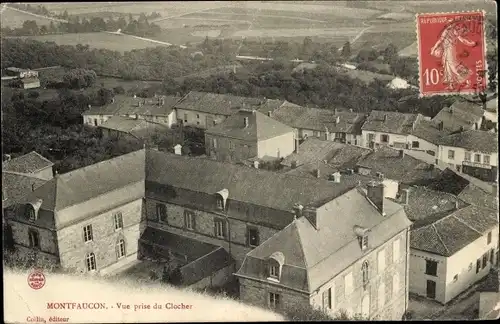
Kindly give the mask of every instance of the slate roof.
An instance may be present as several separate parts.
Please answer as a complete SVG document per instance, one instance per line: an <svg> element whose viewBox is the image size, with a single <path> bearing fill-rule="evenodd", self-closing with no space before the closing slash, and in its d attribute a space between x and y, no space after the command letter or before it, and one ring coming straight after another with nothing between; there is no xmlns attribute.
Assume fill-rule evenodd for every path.
<svg viewBox="0 0 500 324"><path fill-rule="evenodd" d="M228 252L224 248L220 247L216 247L216 249L208 254L192 262L187 264L180 269L182 276L182 284L188 286L193 284L203 279L213 275L217 271L234 264L234 260Z"/></svg>
<svg viewBox="0 0 500 324"><path fill-rule="evenodd" d="M360 248L357 237L353 230L355 225L370 229L370 248L376 248L411 225L402 207L391 201L386 200L385 205L386 216L382 216L378 211L367 199L364 192L355 187L335 199L329 210L328 216L320 220L322 225L319 230L315 229L305 217L301 217L295 220L285 228L247 254L241 267L235 275L267 281L266 261L274 252L280 252L285 256L280 281L280 285L307 292L313 292L366 254Z"/></svg>
<svg viewBox="0 0 500 324"><path fill-rule="evenodd" d="M257 110L259 106L265 103L265 100L258 98L244 97L227 94L208 93L204 92L191 91L175 105L175 108L203 112L213 114L229 116L237 112L240 108L251 109L253 108Z"/></svg>
<svg viewBox="0 0 500 324"><path fill-rule="evenodd" d="M27 174L6 171L2 171L2 190L4 199L2 204L3 208L7 208L20 202L22 199L24 197L35 189L43 185L47 180L31 176Z"/></svg>
<svg viewBox="0 0 500 324"><path fill-rule="evenodd" d="M478 130L470 130L446 136L447 137L442 138L439 144L446 146L463 148L467 150L472 151L484 153L498 153L498 138L496 133Z"/></svg>
<svg viewBox="0 0 500 324"><path fill-rule="evenodd" d="M422 115L418 114L413 114L396 112L382 111L372 110L366 120L362 126L361 129L365 131L369 131L382 132L396 134L411 134L414 129L420 120L424 119Z"/></svg>
<svg viewBox="0 0 500 324"><path fill-rule="evenodd" d="M383 173L385 178L398 181L405 183L411 183L423 181L430 179L434 179L440 172L437 168L432 168L432 165L417 159L407 154L404 155L404 157L400 157L400 151L389 147L382 146L376 150L369 154L368 154L357 163L356 167L371 169L371 173L374 174L377 172Z"/></svg>
<svg viewBox="0 0 500 324"><path fill-rule="evenodd" d="M496 269L492 268L489 273L484 280L479 285L477 289L477 291L482 292L494 292L498 293L499 292L500 284L500 272Z"/></svg>
<svg viewBox="0 0 500 324"><path fill-rule="evenodd" d="M57 212L74 205L85 202L101 195L137 182L143 181L145 177L145 150L143 149L94 164L63 174L57 175L52 179L48 181L26 197L27 202L36 199L43 199L40 209Z"/></svg>
<svg viewBox="0 0 500 324"><path fill-rule="evenodd" d="M473 205L470 205L452 212L436 221L427 225L413 229L410 236L411 248L420 250L447 257L451 256L460 250L481 237L494 228L498 226L497 212L492 210Z"/></svg>
<svg viewBox="0 0 500 324"><path fill-rule="evenodd" d="M461 126L466 130L470 130L475 128L474 123L479 122L484 114L481 105L476 104L468 101L461 101L457 100L449 107L445 107L431 120L436 123L443 122L444 127L451 130L455 131L459 131Z"/></svg>
<svg viewBox="0 0 500 324"><path fill-rule="evenodd" d="M228 117L221 123L206 130L206 134L215 135L250 141L257 141L269 139L289 133L294 133L292 128L277 121L258 111L251 112L241 111ZM244 118L248 118L248 126L245 128Z"/></svg>
<svg viewBox="0 0 500 324"><path fill-rule="evenodd" d="M146 181L212 195L223 189L227 189L229 193L229 200L233 200L250 203L259 206L267 207L282 211L291 212L295 203L309 204L322 200L335 197L353 187L342 183L336 184L320 179L306 179L254 168L219 162L207 159L199 159L186 156L181 156L158 151L150 150L147 155ZM147 189L145 194L149 194Z"/></svg>
<svg viewBox="0 0 500 324"><path fill-rule="evenodd" d="M361 126L365 118L364 114L353 112L337 110L337 112L333 109L324 109L303 107L298 105L286 102L273 112L272 113L271 117L281 122L294 128L301 129L314 130L324 132L327 126L329 132L334 133L349 133L356 134L360 133ZM339 123L336 123L338 116L339 118Z"/></svg>
<svg viewBox="0 0 500 324"><path fill-rule="evenodd" d="M34 151L29 153L10 160L2 162L2 171L9 171L21 173L34 173L55 165L49 160L38 153Z"/></svg>
<svg viewBox="0 0 500 324"><path fill-rule="evenodd" d="M160 96L156 98L138 98L122 95L116 95L114 98L114 102L103 106L95 106L84 112L82 115L133 115L135 114L149 116L168 116L172 112L175 105L182 97L170 96ZM163 99L163 105L160 104L160 99Z"/></svg>

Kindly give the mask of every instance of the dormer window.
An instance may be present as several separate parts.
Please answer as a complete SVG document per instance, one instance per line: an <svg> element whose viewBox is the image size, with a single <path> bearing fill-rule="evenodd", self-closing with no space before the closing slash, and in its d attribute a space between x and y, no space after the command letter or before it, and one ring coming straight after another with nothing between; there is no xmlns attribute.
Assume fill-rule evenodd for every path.
<svg viewBox="0 0 500 324"><path fill-rule="evenodd" d="M361 249L363 250L367 249L368 245L368 237L366 234L360 237L360 241Z"/></svg>
<svg viewBox="0 0 500 324"><path fill-rule="evenodd" d="M223 203L222 199L218 198L216 199L217 207L217 208L222 210L223 208Z"/></svg>
<svg viewBox="0 0 500 324"><path fill-rule="evenodd" d="M30 205L28 205L26 211L26 216L30 221L34 221L36 216L35 217L35 212L34 208Z"/></svg>
<svg viewBox="0 0 500 324"><path fill-rule="evenodd" d="M359 244L362 251L366 250L368 247L368 234L369 230L365 228L358 226L354 226L354 232L356 235L358 239Z"/></svg>
<svg viewBox="0 0 500 324"><path fill-rule="evenodd" d="M270 267L269 272L269 276L272 278L279 279L279 265L277 264L271 264Z"/></svg>
<svg viewBox="0 0 500 324"><path fill-rule="evenodd" d="M282 267L284 263L284 257L283 253L279 252L275 252L269 257L268 262L268 278L269 280L278 281L280 280Z"/></svg>

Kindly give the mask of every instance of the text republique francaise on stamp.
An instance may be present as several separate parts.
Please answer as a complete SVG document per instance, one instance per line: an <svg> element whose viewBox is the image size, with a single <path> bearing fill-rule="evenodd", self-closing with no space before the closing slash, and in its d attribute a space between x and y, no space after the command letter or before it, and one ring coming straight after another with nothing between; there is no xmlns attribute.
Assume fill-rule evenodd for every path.
<svg viewBox="0 0 500 324"><path fill-rule="evenodd" d="M471 12L449 13L425 13L416 15L417 25L418 56L419 62L419 80L420 96L463 94L472 94L484 91L487 85L486 47L485 36L485 13L481 11L473 11Z"/></svg>

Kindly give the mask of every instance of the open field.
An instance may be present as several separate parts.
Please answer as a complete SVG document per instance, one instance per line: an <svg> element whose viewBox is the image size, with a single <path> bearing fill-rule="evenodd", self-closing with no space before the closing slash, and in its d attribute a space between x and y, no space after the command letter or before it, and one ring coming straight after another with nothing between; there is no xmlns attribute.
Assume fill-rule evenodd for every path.
<svg viewBox="0 0 500 324"><path fill-rule="evenodd" d="M60 34L39 36L34 36L18 37L21 38L27 38L45 42L54 42L59 45L70 45L74 46L78 44L86 45L87 44L92 48L103 48L122 52L149 47L166 46L160 44L138 39L127 35L118 35L99 32L95 33Z"/></svg>
<svg viewBox="0 0 500 324"><path fill-rule="evenodd" d="M14 10L7 7L0 14L1 27L4 28L8 27L13 28L19 28L23 26L23 22L29 20L35 21L39 26L44 25L49 25L51 20L35 16Z"/></svg>

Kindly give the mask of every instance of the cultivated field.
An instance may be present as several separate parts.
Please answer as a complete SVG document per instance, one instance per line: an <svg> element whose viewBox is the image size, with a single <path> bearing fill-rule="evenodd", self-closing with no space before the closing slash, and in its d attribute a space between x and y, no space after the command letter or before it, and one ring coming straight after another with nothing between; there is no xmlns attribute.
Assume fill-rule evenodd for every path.
<svg viewBox="0 0 500 324"><path fill-rule="evenodd" d="M13 28L18 28L23 26L23 22L29 20L35 21L39 26L44 25L49 25L51 20L24 13L11 9L7 7L3 10L2 10L0 15L1 27L4 28L8 27Z"/></svg>

